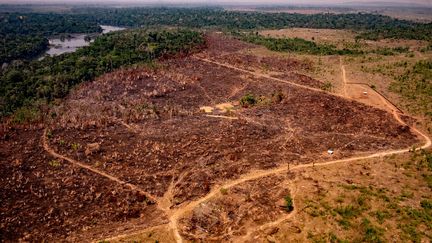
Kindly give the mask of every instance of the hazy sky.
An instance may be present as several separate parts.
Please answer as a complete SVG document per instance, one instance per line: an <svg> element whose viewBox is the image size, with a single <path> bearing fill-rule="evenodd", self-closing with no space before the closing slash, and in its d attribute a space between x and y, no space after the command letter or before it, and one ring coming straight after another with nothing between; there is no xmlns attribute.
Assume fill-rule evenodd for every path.
<svg viewBox="0 0 432 243"><path fill-rule="evenodd" d="M414 4L418 4L427 5L432 7L432 0L328 0L324 1L320 0L234 0L236 1L230 0L107 0L95 0L91 1L81 0L0 0L0 3L42 3L40 2L49 3L85 3L89 4L94 3L105 3L109 2L116 3L158 3L162 4L167 3L205 3L209 4L222 3L234 4L241 3L251 3L268 4L272 3L285 4L329 4L349 2L355 2L357 3L361 2L368 3L376 2L397 3L405 5Z"/></svg>

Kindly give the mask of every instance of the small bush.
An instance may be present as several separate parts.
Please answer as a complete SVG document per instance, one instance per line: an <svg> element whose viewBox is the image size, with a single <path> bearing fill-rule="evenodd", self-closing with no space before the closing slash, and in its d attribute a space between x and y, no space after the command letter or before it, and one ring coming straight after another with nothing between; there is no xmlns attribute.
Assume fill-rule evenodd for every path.
<svg viewBox="0 0 432 243"><path fill-rule="evenodd" d="M61 166L61 163L57 160L53 160L49 162L49 165L53 167L57 167Z"/></svg>
<svg viewBox="0 0 432 243"><path fill-rule="evenodd" d="M331 92L333 88L333 84L330 82L325 82L321 87L322 90L330 92L330 90Z"/></svg>
<svg viewBox="0 0 432 243"><path fill-rule="evenodd" d="M293 200L290 195L288 195L284 198L285 200L285 209L288 213L289 212L293 211L294 207L293 202Z"/></svg>
<svg viewBox="0 0 432 243"><path fill-rule="evenodd" d="M76 151L80 148L80 144L76 143L73 143L71 146L72 150Z"/></svg>
<svg viewBox="0 0 432 243"><path fill-rule="evenodd" d="M243 107L247 108L248 107L253 106L257 104L257 100L255 96L249 93L247 94L241 98L240 103L242 106Z"/></svg>
<svg viewBox="0 0 432 243"><path fill-rule="evenodd" d="M47 130L46 135L47 138L50 139L53 137L52 131L51 130Z"/></svg>
<svg viewBox="0 0 432 243"><path fill-rule="evenodd" d="M228 189L224 188L221 188L220 191L222 195L227 195L228 193Z"/></svg>

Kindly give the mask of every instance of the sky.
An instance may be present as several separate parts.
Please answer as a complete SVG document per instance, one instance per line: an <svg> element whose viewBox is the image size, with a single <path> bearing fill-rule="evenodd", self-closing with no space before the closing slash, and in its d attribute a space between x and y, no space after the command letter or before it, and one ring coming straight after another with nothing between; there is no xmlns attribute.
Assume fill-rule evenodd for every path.
<svg viewBox="0 0 432 243"><path fill-rule="evenodd" d="M432 0L328 0L324 1L320 0L234 0L236 1L230 0L107 0L94 0L90 1L80 0L0 0L0 3L8 3L12 4L21 3L67 3L71 4L76 3L105 3L109 2L118 3L154 3L158 4L179 3L196 3L213 4L217 3L224 4L248 4L246 3L254 4L272 4L270 3L279 4L318 4L322 5L343 3L348 2L363 3L384 2L389 3L404 4L402 5L419 4L424 5L432 7Z"/></svg>

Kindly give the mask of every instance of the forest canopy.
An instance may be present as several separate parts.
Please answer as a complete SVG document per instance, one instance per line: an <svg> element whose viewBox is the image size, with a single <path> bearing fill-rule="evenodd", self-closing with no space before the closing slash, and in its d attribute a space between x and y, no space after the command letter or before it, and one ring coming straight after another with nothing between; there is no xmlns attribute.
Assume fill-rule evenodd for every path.
<svg viewBox="0 0 432 243"><path fill-rule="evenodd" d="M98 23L79 15L74 15L47 13L0 13L0 38L3 43L1 43L2 47L0 53L0 64L18 59L28 59L33 58L39 55L48 48L49 43L47 37L54 35L66 33L86 33L101 32L102 30Z"/></svg>
<svg viewBox="0 0 432 243"><path fill-rule="evenodd" d="M0 52L0 63L7 62L17 59L27 59L35 57L48 48L48 41L45 39L49 36L66 33L83 33L102 32L100 24L111 25L134 28L175 27L223 29L230 31L289 28L293 27L306 28L348 29L360 32L358 38L377 40L383 38L432 40L432 23L426 24L412 22L375 14L356 13L346 14L325 14L327 13L309 15L292 13L274 13L227 11L220 8L74 8L68 13L0 13L0 36L3 40L3 47Z"/></svg>
<svg viewBox="0 0 432 243"><path fill-rule="evenodd" d="M320 55L359 55L363 54L372 53L388 56L403 53L409 52L409 47L399 47L391 48L387 47L383 48L379 48L372 50L365 50L354 48L349 48L339 49L332 45L326 44L321 44L311 41L306 40L301 38L279 38L267 37L260 35L256 33L243 34L238 32L232 32L236 37L242 40L259 45L265 46L269 50L281 52L294 52L303 54Z"/></svg>
<svg viewBox="0 0 432 243"><path fill-rule="evenodd" d="M98 8L73 9L73 12L86 15L94 21L105 24L134 27L153 26L175 26L197 28L218 28L234 30L273 29L297 27L298 28L313 28L346 29L361 31L363 34L358 37L372 39L379 38L415 39L424 40L430 40L432 37L432 23L426 24L396 19L386 16L375 14L361 13L339 14L324 13L316 14L278 13L228 11L217 8L128 8L120 9Z"/></svg>

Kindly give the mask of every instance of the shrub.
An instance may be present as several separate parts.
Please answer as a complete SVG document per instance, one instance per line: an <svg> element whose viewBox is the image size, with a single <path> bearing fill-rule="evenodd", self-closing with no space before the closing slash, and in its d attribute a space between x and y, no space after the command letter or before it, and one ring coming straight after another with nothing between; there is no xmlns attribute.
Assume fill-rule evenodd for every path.
<svg viewBox="0 0 432 243"><path fill-rule="evenodd" d="M53 167L57 167L61 166L61 163L57 160L53 160L49 162L49 165Z"/></svg>
<svg viewBox="0 0 432 243"><path fill-rule="evenodd" d="M53 135L51 130L47 130L46 136L49 140L50 139L54 136Z"/></svg>
<svg viewBox="0 0 432 243"><path fill-rule="evenodd" d="M73 143L71 146L72 150L76 151L80 148L80 144L76 143Z"/></svg>
<svg viewBox="0 0 432 243"><path fill-rule="evenodd" d="M288 195L284 198L285 200L285 209L288 213L289 212L293 211L294 207L293 202L293 200L290 195Z"/></svg>
<svg viewBox="0 0 432 243"><path fill-rule="evenodd" d="M321 87L322 90L330 92L330 90L331 92L333 88L333 84L332 83L327 81L327 82L324 83Z"/></svg>
<svg viewBox="0 0 432 243"><path fill-rule="evenodd" d="M15 112L12 119L13 123L15 123L19 124L33 122L37 121L41 119L41 115L39 110L36 108L26 107L21 107Z"/></svg>
<svg viewBox="0 0 432 243"><path fill-rule="evenodd" d="M243 107L247 107L245 108L256 105L257 104L257 100L254 95L253 95L249 93L247 94L241 98L240 103L242 106Z"/></svg>
<svg viewBox="0 0 432 243"><path fill-rule="evenodd" d="M224 188L221 188L220 191L222 195L227 195L228 193L228 189Z"/></svg>

